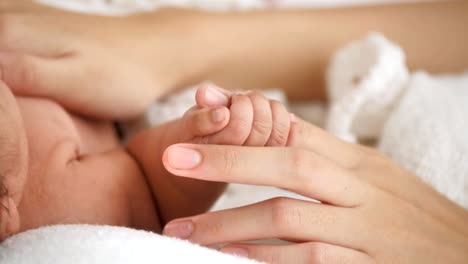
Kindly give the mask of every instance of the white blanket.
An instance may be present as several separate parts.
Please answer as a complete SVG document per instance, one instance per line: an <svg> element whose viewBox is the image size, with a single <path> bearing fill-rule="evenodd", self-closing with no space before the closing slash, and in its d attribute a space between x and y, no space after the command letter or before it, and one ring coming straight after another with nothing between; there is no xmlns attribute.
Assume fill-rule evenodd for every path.
<svg viewBox="0 0 468 264"><path fill-rule="evenodd" d="M258 262L221 253L217 251L192 244L188 242L158 235L153 233L120 227L79 225L64 225L58 226L45 227L20 234L0 245L0 263L5 264L125 264L195 263L253 264Z"/></svg>
<svg viewBox="0 0 468 264"><path fill-rule="evenodd" d="M437 76L431 76L423 72L410 74L405 63L405 55L399 47L378 34L372 34L368 38L351 43L336 53L330 67L328 86L331 102L327 125L329 131L345 140L355 142L364 139L378 140L378 148L401 165L420 177L440 192L466 208L468 207L468 73Z"/></svg>
<svg viewBox="0 0 468 264"><path fill-rule="evenodd" d="M286 8L309 7L319 8L320 7L333 7L341 5L356 5L381 3L408 2L411 0L36 0L36 1L68 9L86 12L106 14L119 15L148 10L165 6L170 6L196 8L218 11L233 10L245 10L257 8L274 7ZM412 0L413 2L422 0Z"/></svg>

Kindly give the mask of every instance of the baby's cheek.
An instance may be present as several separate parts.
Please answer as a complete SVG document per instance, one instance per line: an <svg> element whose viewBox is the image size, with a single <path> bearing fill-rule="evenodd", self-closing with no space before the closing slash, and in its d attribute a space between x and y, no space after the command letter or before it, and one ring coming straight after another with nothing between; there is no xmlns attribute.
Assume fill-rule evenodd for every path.
<svg viewBox="0 0 468 264"><path fill-rule="evenodd" d="M131 183L132 177L139 177L138 168L130 162L127 156L116 151L104 154L83 156L78 160L69 165L71 169L74 178L67 182L65 187L71 191L67 196L70 204L74 205L75 210L79 211L80 218L87 222L96 222L102 224L122 225L127 226L131 221L129 191L132 188L138 188Z"/></svg>
<svg viewBox="0 0 468 264"><path fill-rule="evenodd" d="M74 170L75 178L74 185L69 187L76 194L69 199L81 210L81 215L86 216L83 221L109 225L126 226L140 229L153 230L157 230L159 221L156 212L156 208L151 191L146 179L137 163L127 152L122 149L111 151L97 155L83 156L74 166ZM82 207L84 201L86 206Z"/></svg>

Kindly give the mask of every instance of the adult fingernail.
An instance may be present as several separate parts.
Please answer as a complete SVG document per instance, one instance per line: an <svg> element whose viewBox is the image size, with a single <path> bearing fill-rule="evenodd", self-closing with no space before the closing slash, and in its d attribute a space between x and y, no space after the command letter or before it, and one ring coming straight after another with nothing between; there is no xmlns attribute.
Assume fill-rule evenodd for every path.
<svg viewBox="0 0 468 264"><path fill-rule="evenodd" d="M218 109L214 109L211 114L212 120L214 122L220 122L224 121L226 117L226 113L224 108L220 108Z"/></svg>
<svg viewBox="0 0 468 264"><path fill-rule="evenodd" d="M186 170L192 169L196 167L201 163L202 157L201 153L196 150L184 147L178 146L173 146L168 149L167 158L168 156L168 163L171 167L175 169Z"/></svg>
<svg viewBox="0 0 468 264"><path fill-rule="evenodd" d="M248 257L248 253L246 249L235 247L225 247L227 248L222 248L220 251L227 254L243 257Z"/></svg>
<svg viewBox="0 0 468 264"><path fill-rule="evenodd" d="M186 238L190 237L193 232L194 228L194 225L192 221L188 220L184 220L182 221L178 221L172 222L166 225L163 231L163 234L170 237L174 237L182 239L186 239Z"/></svg>
<svg viewBox="0 0 468 264"><path fill-rule="evenodd" d="M222 105L226 106L227 105L229 100L227 96L219 90L216 86L212 85L210 85L206 88L205 95L205 103L209 105Z"/></svg>

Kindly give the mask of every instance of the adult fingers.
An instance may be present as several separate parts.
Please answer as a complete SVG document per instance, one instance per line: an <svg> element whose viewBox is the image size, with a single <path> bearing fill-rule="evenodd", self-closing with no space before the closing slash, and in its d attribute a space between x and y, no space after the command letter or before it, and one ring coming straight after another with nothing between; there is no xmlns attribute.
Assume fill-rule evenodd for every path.
<svg viewBox="0 0 468 264"><path fill-rule="evenodd" d="M346 168L352 168L356 166L362 158L363 154L360 148L352 144L345 142L325 131L297 117L295 117L291 127L288 142L288 146L310 149L320 155L329 159Z"/></svg>
<svg viewBox="0 0 468 264"><path fill-rule="evenodd" d="M154 98L154 94L151 90L140 88L152 85L139 76L128 77L124 74L119 77L120 82L116 82L113 76L120 73L109 72L107 68L96 67L91 60L89 63L76 60L74 56L54 59L14 53L0 53L0 77L11 89L17 95L46 97L55 100L68 109L87 115L109 119L124 119L136 116L144 111ZM137 93L131 93L127 85L132 83L141 90ZM134 80L140 80L139 84Z"/></svg>
<svg viewBox="0 0 468 264"><path fill-rule="evenodd" d="M16 53L0 52L0 77L16 94L25 95L34 95L41 96L53 94L53 92L59 84L63 83L63 78L69 75L66 69L68 65L65 61L61 61Z"/></svg>
<svg viewBox="0 0 468 264"><path fill-rule="evenodd" d="M260 185L274 186L290 190L311 198L337 205L350 207L359 205L366 200L368 193L368 186L352 175L351 172L338 166L329 160L318 155L314 152L298 148L269 148L211 145L178 144L168 147L163 156L163 162L166 169L175 175L203 180Z"/></svg>
<svg viewBox="0 0 468 264"><path fill-rule="evenodd" d="M252 128L250 134L245 143L245 145L250 146L265 146L270 137L273 126L272 121L272 114L270 104L268 100L263 95L256 93L249 93L248 96L252 102L253 108L253 119Z"/></svg>
<svg viewBox="0 0 468 264"><path fill-rule="evenodd" d="M291 124L290 119L290 115L285 106L281 103L272 99L270 102L273 123L273 127L270 136L266 145L269 146L285 146L288 141L290 130L290 126Z"/></svg>
<svg viewBox="0 0 468 264"><path fill-rule="evenodd" d="M331 264L354 263L365 264L376 263L373 259L365 253L344 247L328 244L316 242L311 242L307 243L286 245L270 245L248 244L227 245L220 250L226 253L249 258L268 263L277 264L301 263L326 264Z"/></svg>
<svg viewBox="0 0 468 264"><path fill-rule="evenodd" d="M339 245L355 247L361 243L359 235L360 231L353 227L352 215L348 209L306 201L284 198L275 198L263 202L238 208L210 213L173 221L166 225L163 232L165 235L187 239L193 242L205 245L211 245L221 243L276 238L304 241L320 241Z"/></svg>
<svg viewBox="0 0 468 264"><path fill-rule="evenodd" d="M69 108L85 111L91 108L90 105L98 106L93 101L102 101L99 89L95 89L91 97L88 86L88 76L86 76L84 67L80 67L70 58L55 59L15 53L3 52L0 55L0 77L11 89L15 95L46 97L57 101ZM77 79L84 81L76 82Z"/></svg>

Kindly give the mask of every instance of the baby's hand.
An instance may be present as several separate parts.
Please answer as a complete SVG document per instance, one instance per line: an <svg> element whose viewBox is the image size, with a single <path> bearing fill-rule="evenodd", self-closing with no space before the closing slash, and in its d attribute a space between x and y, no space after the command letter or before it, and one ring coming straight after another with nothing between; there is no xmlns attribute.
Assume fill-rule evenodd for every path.
<svg viewBox="0 0 468 264"><path fill-rule="evenodd" d="M291 123L295 120L293 115L289 113L283 104L274 100L269 100L259 93L254 92L234 93L224 90L212 85L203 85L198 90L196 96L197 105L186 112L182 120L183 127L192 137L188 142L214 144L244 145L247 146L287 146L288 140L291 128Z"/></svg>
<svg viewBox="0 0 468 264"><path fill-rule="evenodd" d="M262 146L287 146L291 130L295 130L294 120L283 105L277 101L269 100L259 94L250 92L241 94L229 92L210 85L203 85L197 92L196 99L197 105L187 111L183 117L154 128L143 131L134 137L128 148L133 157L138 160L152 188L152 192L157 201L162 222L165 223L173 219L201 213L209 208L216 200L223 191L226 185L225 183L202 181L173 176L167 169L169 155L173 155L182 160L196 158L190 153L185 153L182 147L181 151L172 152L166 148L176 143L196 143Z"/></svg>

